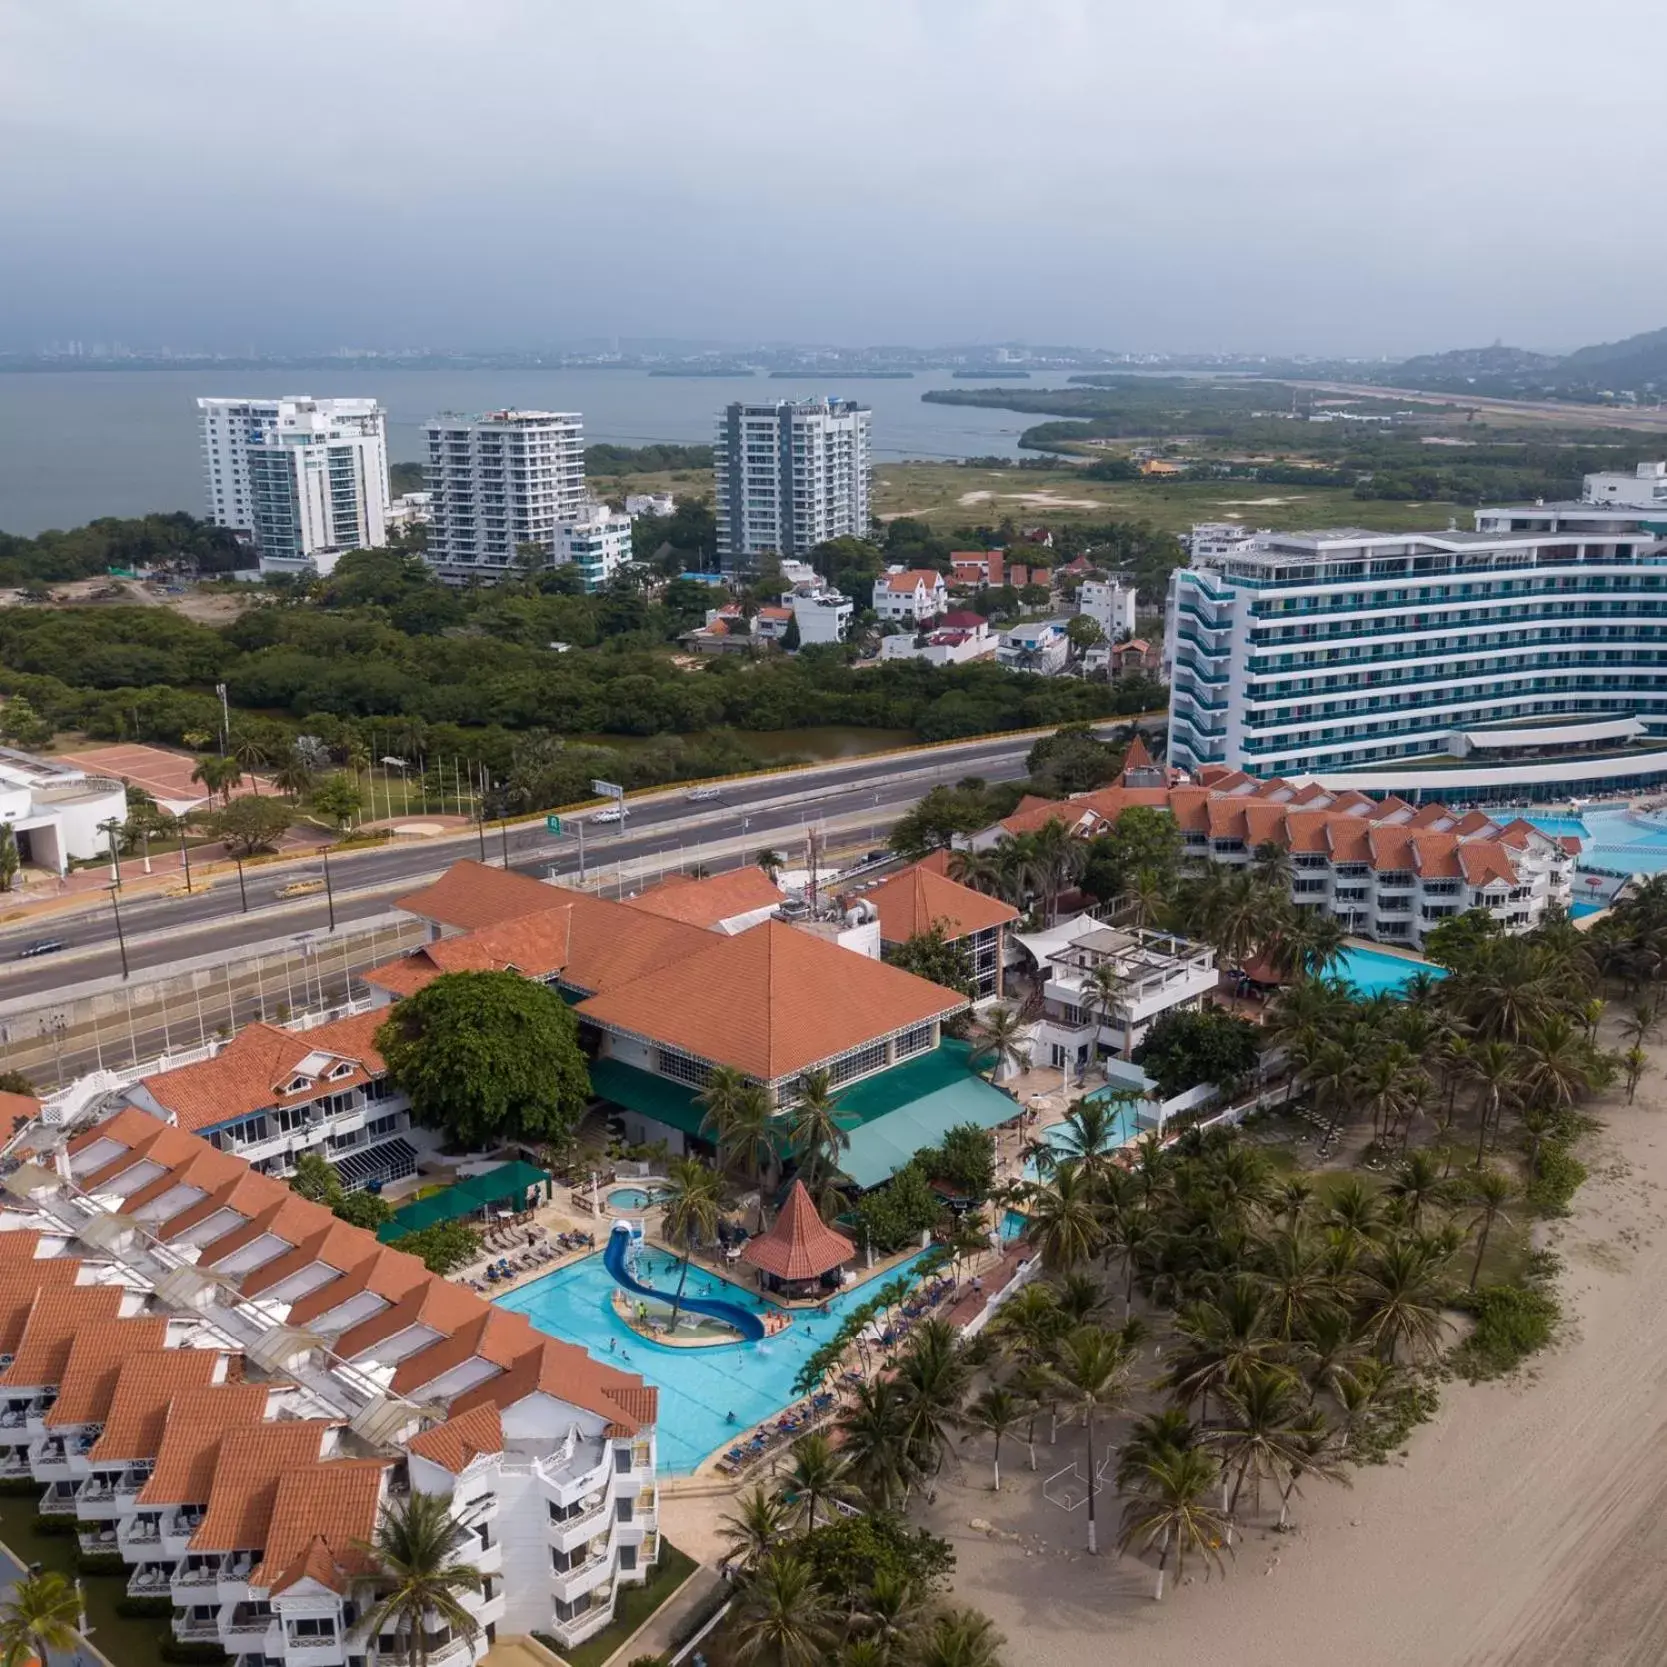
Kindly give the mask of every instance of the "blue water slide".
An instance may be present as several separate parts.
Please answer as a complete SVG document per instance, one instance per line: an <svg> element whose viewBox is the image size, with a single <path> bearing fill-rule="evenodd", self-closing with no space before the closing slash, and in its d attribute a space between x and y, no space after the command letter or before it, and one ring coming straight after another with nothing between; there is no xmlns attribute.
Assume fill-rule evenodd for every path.
<svg viewBox="0 0 1667 1667"><path fill-rule="evenodd" d="M618 1221L614 1225L604 1252L604 1266L617 1283L635 1295L669 1303L675 1300L675 1291L662 1290L640 1281L627 1268L627 1252L633 1235L628 1222ZM683 1310L710 1317L736 1329L745 1340L760 1341L765 1335L764 1323L757 1314L732 1302L685 1294L680 1305Z"/></svg>

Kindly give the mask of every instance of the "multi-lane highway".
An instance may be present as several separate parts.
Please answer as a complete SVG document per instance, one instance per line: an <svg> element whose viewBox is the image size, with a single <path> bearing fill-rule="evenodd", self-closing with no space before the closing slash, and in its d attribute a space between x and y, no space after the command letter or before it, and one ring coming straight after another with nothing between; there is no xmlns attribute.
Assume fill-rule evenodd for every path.
<svg viewBox="0 0 1667 1667"><path fill-rule="evenodd" d="M669 863L695 860L697 847L741 838L782 846L791 859L803 849L790 843L803 827L838 818L850 824L868 809L880 834L932 786L974 775L993 782L1021 777L1034 733L861 759L730 782L717 802L692 802L681 788L631 801L624 824L587 824L584 843L588 871L663 854ZM323 896L283 903L274 895L280 886L317 873L317 863L246 870L249 911L245 914L235 876L190 896L147 898L120 906L130 969L162 967L201 955L224 954L281 936L326 929L330 912ZM35 920L0 931L0 999L52 994L68 986L121 973L113 910L107 905L83 912ZM481 855L482 843L470 838L372 849L331 859L336 927L387 912L391 900L461 857ZM566 834L552 838L540 822L483 831L486 859L521 871L578 876L578 840ZM18 959L25 944L49 936L66 944L65 951L35 959Z"/></svg>

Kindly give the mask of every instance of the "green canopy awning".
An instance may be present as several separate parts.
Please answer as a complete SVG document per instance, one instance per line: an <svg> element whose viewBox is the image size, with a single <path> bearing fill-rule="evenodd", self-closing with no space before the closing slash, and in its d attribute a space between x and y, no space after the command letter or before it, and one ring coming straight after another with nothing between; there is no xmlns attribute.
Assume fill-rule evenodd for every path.
<svg viewBox="0 0 1667 1667"><path fill-rule="evenodd" d="M970 1046L950 1039L930 1053L857 1084L837 1097L839 1109L848 1118L862 1120L849 1128L849 1147L837 1156L840 1169L862 1190L883 1184L921 1149L938 1145L950 1129L967 1123L988 1130L1019 1117L1022 1106L969 1069Z"/></svg>
<svg viewBox="0 0 1667 1667"><path fill-rule="evenodd" d="M689 1135L699 1136L706 1109L698 1101L698 1090L615 1059L603 1058L590 1063L589 1074L593 1092L599 1097Z"/></svg>
<svg viewBox="0 0 1667 1667"><path fill-rule="evenodd" d="M462 1219L499 1204L510 1202L515 1209L523 1208L528 1192L551 1181L549 1173L531 1164L517 1160L464 1180L438 1193L405 1206L377 1230L378 1240L391 1244L411 1233L449 1221Z"/></svg>

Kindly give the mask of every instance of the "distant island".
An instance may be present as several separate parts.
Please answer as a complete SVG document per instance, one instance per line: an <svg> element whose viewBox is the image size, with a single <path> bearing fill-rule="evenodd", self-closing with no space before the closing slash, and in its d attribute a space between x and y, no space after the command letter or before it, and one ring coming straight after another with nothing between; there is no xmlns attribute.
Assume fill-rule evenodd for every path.
<svg viewBox="0 0 1667 1667"><path fill-rule="evenodd" d="M910 370L791 369L787 370L773 370L768 375L773 379L827 380L876 379L911 379L915 373Z"/></svg>
<svg viewBox="0 0 1667 1667"><path fill-rule="evenodd" d="M988 380L992 379L1007 380L1030 379L1031 373L1027 370L1001 368L999 369L958 369L952 372L952 378L963 380Z"/></svg>
<svg viewBox="0 0 1667 1667"><path fill-rule="evenodd" d="M651 377L703 378L721 378L752 377L755 373L751 366L728 367L658 367L650 369L648 373Z"/></svg>

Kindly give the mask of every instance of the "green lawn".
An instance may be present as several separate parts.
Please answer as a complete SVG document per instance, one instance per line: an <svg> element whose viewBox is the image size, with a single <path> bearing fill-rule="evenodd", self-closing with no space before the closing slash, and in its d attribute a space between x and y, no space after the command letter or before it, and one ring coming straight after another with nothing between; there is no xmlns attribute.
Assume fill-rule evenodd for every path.
<svg viewBox="0 0 1667 1667"><path fill-rule="evenodd" d="M697 1562L661 1536L659 1559L647 1582L640 1586L622 1587L617 1598L615 1620L601 1632L573 1649L565 1650L551 1640L544 1640L573 1667L601 1667L693 1573Z"/></svg>
<svg viewBox="0 0 1667 1667"><path fill-rule="evenodd" d="M999 521L1008 515L1019 521L1146 519L1169 531L1183 532L1196 522L1241 519L1246 526L1291 530L1336 526L1357 526L1379 531L1442 530L1455 518L1462 529L1473 525L1470 509L1444 501L1412 503L1355 499L1348 488L1285 486L1238 480L1195 482L1101 482L1086 479L1074 468L1017 471L967 468L937 463L887 463L874 469L874 512L882 517L906 514L943 528Z"/></svg>
<svg viewBox="0 0 1667 1667"><path fill-rule="evenodd" d="M167 1619L137 1619L118 1615L115 1605L126 1597L127 1574L82 1576L91 1641L116 1667L164 1667L160 1646L172 1633ZM77 1549L75 1535L43 1535L35 1532L38 1492L29 1496L0 1496L0 1539L23 1564L37 1562L70 1578L74 1578Z"/></svg>

